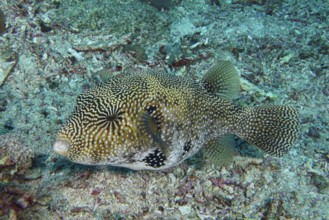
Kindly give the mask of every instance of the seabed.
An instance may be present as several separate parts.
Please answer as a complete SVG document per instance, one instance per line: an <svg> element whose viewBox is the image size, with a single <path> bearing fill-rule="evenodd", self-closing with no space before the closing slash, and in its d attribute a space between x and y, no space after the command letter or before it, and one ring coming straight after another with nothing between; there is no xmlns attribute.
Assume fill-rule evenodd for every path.
<svg viewBox="0 0 329 220"><path fill-rule="evenodd" d="M204 220L221 219L329 219L329 128L329 1L261 0L143 0L65 0L1 0L0 6L0 219L157 219L200 219ZM284 104L298 108L301 115L301 126L300 135L288 154L280 158L266 154L238 139L233 163L227 167L217 167L204 161L197 155L175 167L164 171L136 171L108 166L88 166L75 164L55 154L52 150L57 131L66 121L74 109L76 96L109 77L104 72L119 74L125 71L159 69L185 77L200 78L219 59L229 60L234 63L241 76L241 96L235 102L243 106Z"/></svg>

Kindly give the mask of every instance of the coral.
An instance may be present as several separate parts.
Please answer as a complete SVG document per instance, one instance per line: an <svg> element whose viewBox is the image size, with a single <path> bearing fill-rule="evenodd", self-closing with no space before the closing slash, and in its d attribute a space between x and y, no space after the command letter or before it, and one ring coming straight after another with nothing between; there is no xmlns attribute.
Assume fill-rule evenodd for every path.
<svg viewBox="0 0 329 220"><path fill-rule="evenodd" d="M15 175L21 175L25 173L32 165L32 159L34 155L32 151L24 146L23 146L21 141L18 135L14 134L5 134L0 136L0 172L1 170L0 178L0 182L7 182L13 179Z"/></svg>

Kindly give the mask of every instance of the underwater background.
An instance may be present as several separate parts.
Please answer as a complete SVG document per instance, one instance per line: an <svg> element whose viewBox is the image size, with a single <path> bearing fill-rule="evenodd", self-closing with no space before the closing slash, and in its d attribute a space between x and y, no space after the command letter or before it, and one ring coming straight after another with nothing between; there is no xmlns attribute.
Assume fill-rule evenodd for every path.
<svg viewBox="0 0 329 220"><path fill-rule="evenodd" d="M329 219L329 98L329 1L283 0L96 0L1 0L0 5L0 219L235 219ZM115 75L126 71L158 69L184 77L200 79L211 66L219 60L231 60L241 74L241 93L235 103L244 106L269 105L289 105L299 109L301 116L301 127L300 134L289 153L280 158L268 155L238 138L234 160L229 167L219 167L205 162L198 154L177 166L164 171L136 171L108 166L90 166L75 164L55 154L52 149L58 129L63 125L75 108L75 101L77 96L111 77L108 73Z"/></svg>

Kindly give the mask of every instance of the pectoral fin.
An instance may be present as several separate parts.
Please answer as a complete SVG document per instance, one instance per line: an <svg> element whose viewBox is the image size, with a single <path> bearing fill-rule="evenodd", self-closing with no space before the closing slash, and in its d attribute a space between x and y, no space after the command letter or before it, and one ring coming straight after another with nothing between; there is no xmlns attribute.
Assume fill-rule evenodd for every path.
<svg viewBox="0 0 329 220"><path fill-rule="evenodd" d="M146 112L142 114L141 130L142 129L143 129L143 133L145 133L148 137L152 139L153 143L155 143L156 146L159 147L159 151L160 151L164 154L164 158L168 156L168 151L169 149L165 141L161 138L160 127L161 123L160 120L155 117L154 117L147 112Z"/></svg>

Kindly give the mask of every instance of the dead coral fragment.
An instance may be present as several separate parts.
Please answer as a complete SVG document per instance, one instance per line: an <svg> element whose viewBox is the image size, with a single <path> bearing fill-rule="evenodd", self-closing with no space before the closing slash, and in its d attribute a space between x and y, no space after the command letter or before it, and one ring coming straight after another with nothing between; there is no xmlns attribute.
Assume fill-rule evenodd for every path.
<svg viewBox="0 0 329 220"><path fill-rule="evenodd" d="M18 57L16 53L7 48L1 48L0 51L0 87L11 72L17 63ZM1 30L1 26L0 28Z"/></svg>
<svg viewBox="0 0 329 220"><path fill-rule="evenodd" d="M2 10L0 10L0 35L4 34L6 31L5 22L6 24L5 16Z"/></svg>

